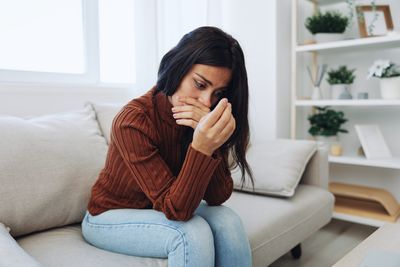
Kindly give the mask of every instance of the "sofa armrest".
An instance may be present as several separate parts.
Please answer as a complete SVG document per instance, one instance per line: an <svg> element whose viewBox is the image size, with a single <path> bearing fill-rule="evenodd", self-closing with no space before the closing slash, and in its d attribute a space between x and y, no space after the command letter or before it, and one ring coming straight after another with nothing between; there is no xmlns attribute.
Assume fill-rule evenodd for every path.
<svg viewBox="0 0 400 267"><path fill-rule="evenodd" d="M0 222L0 266L26 267L42 267L42 265L38 262L24 250L10 234L9 232L9 228L4 225L4 224Z"/></svg>
<svg viewBox="0 0 400 267"><path fill-rule="evenodd" d="M308 163L301 179L300 183L303 184L313 185L328 189L329 174L328 153L328 147L321 142L317 142L317 150Z"/></svg>

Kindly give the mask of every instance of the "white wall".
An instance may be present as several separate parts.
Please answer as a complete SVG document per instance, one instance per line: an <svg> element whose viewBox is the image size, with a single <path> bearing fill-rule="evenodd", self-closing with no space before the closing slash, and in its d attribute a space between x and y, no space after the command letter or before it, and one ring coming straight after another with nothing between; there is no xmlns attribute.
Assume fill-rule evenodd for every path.
<svg viewBox="0 0 400 267"><path fill-rule="evenodd" d="M25 84L0 84L0 115L8 115L24 117L27 116L36 116L51 113L82 109L86 101L105 102L111 102L124 103L134 96L134 91L129 88L106 88L83 86L49 85L41 84Z"/></svg>
<svg viewBox="0 0 400 267"><path fill-rule="evenodd" d="M279 137L289 137L290 83L289 75L290 65L290 18L290 1L269 1L255 0L251 1L229 0L223 0L222 10L223 14L222 28L233 35L240 43L244 51L249 80L250 96L250 106L249 110L251 131L253 141L265 139L273 139Z"/></svg>
<svg viewBox="0 0 400 267"><path fill-rule="evenodd" d="M147 29L142 31L143 38L151 40L151 36L156 35L157 44L147 41L138 46L138 55L143 63L138 68L138 75L142 82L135 88L124 88L63 85L27 84L0 84L0 114L23 116L29 116L80 108L86 100L110 102L126 102L131 98L140 95L155 83L158 64L162 56L179 41L182 35L195 28L204 25L213 25L221 28L234 36L240 43L244 51L249 80L250 94L250 106L249 110L251 133L253 139L270 139L289 136L289 116L290 94L288 72L290 64L290 20L290 1L271 1L253 0L249 1L231 0L203 0L199 1L191 0L174 0L168 1L168 5L163 1L152 0L151 5L140 2L143 8L153 8L157 18L153 23L148 16L137 16L140 23L147 25ZM152 13L147 11L142 14Z"/></svg>

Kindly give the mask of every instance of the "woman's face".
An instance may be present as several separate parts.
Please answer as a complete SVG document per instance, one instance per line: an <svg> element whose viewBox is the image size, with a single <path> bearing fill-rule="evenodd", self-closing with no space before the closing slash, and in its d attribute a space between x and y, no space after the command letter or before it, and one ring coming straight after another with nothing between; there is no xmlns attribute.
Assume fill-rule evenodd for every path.
<svg viewBox="0 0 400 267"><path fill-rule="evenodd" d="M209 108L215 106L222 97L224 93L228 88L231 77L231 71L229 68L212 66L200 64L194 64L182 80L181 83L173 95L168 98L173 106L181 106L185 104L179 101L177 97L190 97L197 100Z"/></svg>

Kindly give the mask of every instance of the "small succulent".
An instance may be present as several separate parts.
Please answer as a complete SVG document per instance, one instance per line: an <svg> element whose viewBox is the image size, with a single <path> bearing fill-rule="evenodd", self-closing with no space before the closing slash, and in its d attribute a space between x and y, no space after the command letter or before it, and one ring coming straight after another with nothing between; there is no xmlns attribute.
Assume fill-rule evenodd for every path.
<svg viewBox="0 0 400 267"><path fill-rule="evenodd" d="M349 18L336 11L328 11L322 14L319 10L317 13L312 16L307 18L305 24L306 28L313 34L320 33L343 33L346 29L349 23Z"/></svg>
<svg viewBox="0 0 400 267"><path fill-rule="evenodd" d="M354 81L355 77L354 73L356 69L347 69L347 66L342 65L344 66L339 66L339 68L337 69L332 69L327 73L328 75L327 81L330 85L337 84L352 84Z"/></svg>
<svg viewBox="0 0 400 267"><path fill-rule="evenodd" d="M336 136L339 132L344 133L348 133L347 129L341 129L341 125L345 123L348 119L344 118L344 113L341 111L337 111L333 110L328 107L316 107L317 113L309 116L308 119L311 125L308 131L312 136Z"/></svg>

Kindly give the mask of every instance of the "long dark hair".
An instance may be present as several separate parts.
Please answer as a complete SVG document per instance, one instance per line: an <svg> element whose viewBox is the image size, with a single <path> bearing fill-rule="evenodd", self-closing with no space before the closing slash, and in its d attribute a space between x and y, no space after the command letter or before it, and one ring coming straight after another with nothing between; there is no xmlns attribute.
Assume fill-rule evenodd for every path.
<svg viewBox="0 0 400 267"><path fill-rule="evenodd" d="M249 142L248 103L248 83L243 52L238 42L230 35L218 28L206 26L198 28L184 35L177 45L164 55L159 66L156 92L162 92L169 96L173 95L184 77L194 64L201 64L220 67L228 67L231 71L231 78L228 89L224 95L232 105L232 114L236 121L236 128L230 138L220 147L225 160L228 160L229 153L233 160L230 167L232 169L239 165L242 175L241 180L243 186L245 179L245 172L249 176L254 189L254 182L252 172L246 159L246 152ZM188 126L188 131L183 149L186 151L187 147L192 140L193 130Z"/></svg>

